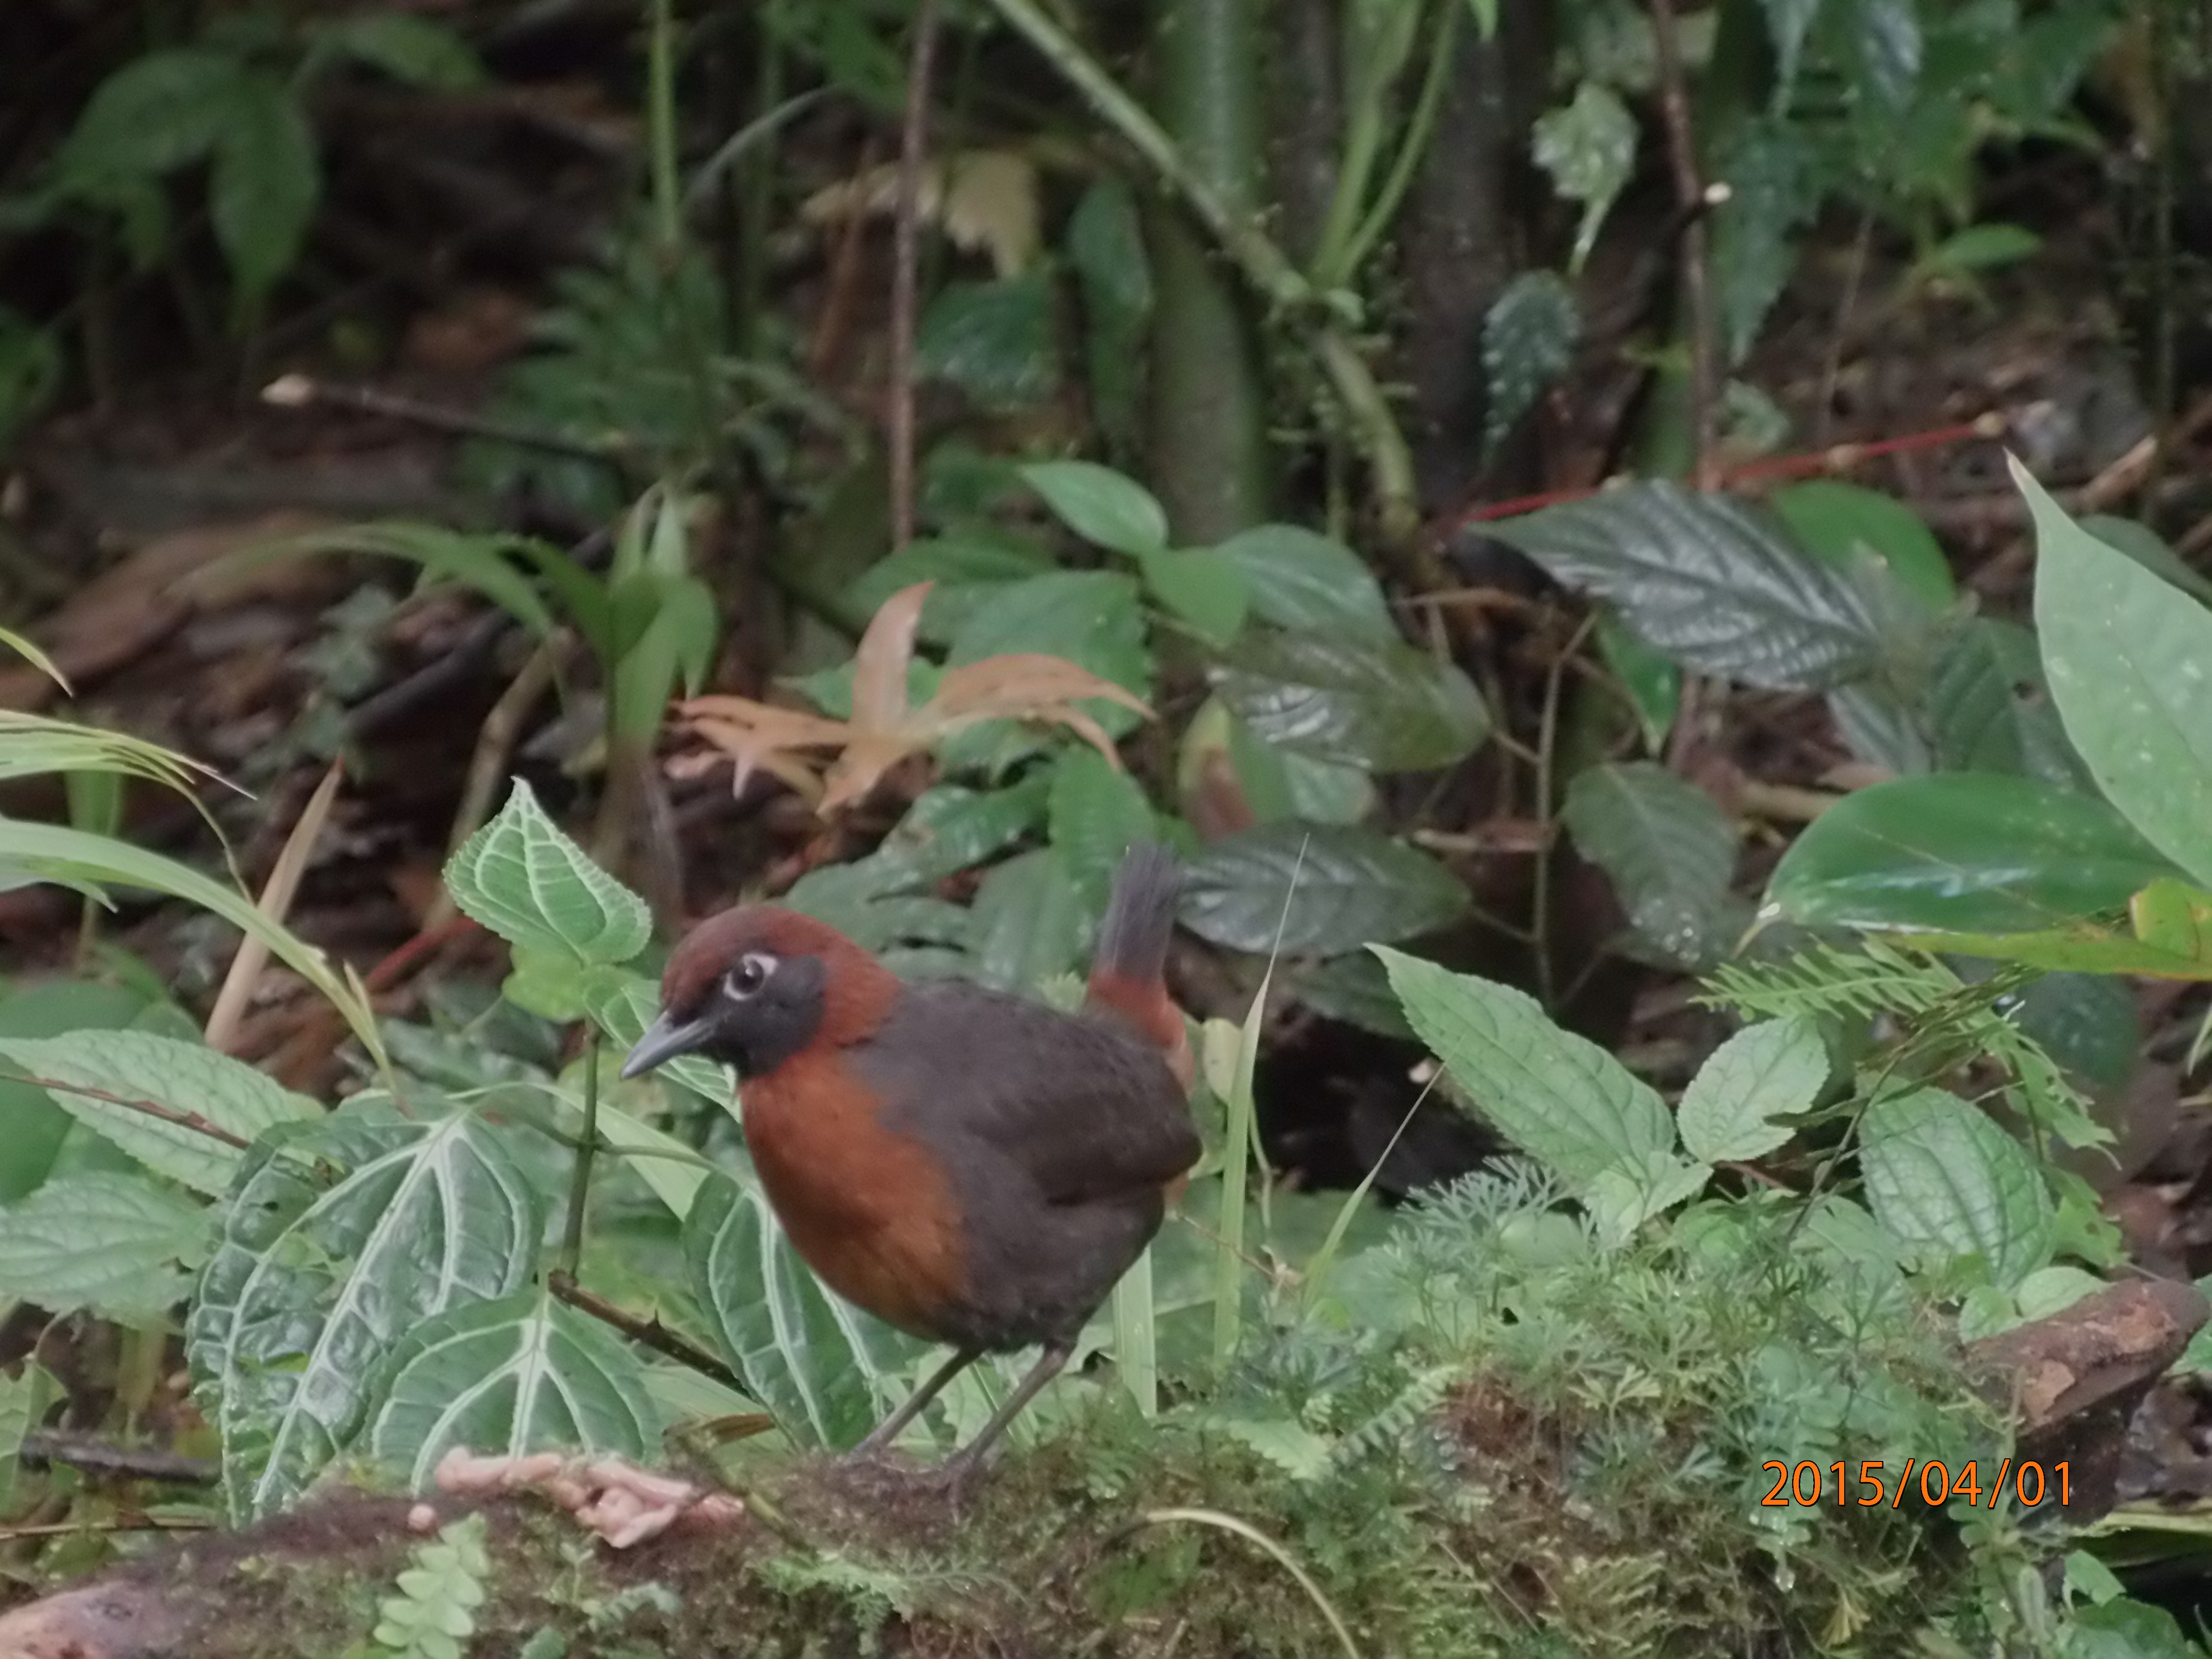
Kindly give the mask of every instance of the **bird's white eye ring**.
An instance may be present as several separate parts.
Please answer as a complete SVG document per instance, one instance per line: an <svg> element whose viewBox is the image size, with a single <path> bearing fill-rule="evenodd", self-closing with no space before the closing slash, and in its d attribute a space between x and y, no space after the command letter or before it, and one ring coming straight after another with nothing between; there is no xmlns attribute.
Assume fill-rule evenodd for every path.
<svg viewBox="0 0 2212 1659"><path fill-rule="evenodd" d="M754 995L763 987L777 965L777 958L765 952L750 952L726 975L724 984L726 994L733 1000L744 1000Z"/></svg>

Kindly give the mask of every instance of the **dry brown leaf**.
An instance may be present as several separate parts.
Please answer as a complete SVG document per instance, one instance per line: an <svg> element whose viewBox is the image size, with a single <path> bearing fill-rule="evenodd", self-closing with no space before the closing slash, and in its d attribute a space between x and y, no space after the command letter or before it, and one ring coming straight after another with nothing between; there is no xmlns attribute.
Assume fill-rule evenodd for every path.
<svg viewBox="0 0 2212 1659"><path fill-rule="evenodd" d="M982 150L959 153L924 166L916 208L922 221L940 224L945 234L963 250L988 250L996 275L1002 279L1019 274L1034 260L1042 240L1038 171L1028 157L1013 151ZM896 210L900 167L890 161L817 191L801 205L802 221L818 226L860 215L888 217Z"/></svg>
<svg viewBox="0 0 2212 1659"><path fill-rule="evenodd" d="M707 696L677 703L678 730L708 745L668 761L671 775L699 776L729 758L736 762L732 788L739 790L756 770L766 771L788 784L824 816L864 799L902 761L964 727L994 719L1024 720L1060 725L1076 732L1117 767L1121 763L1112 739L1077 702L1102 697L1152 719L1150 708L1130 692L1062 659L1036 653L1009 653L946 670L933 696L917 709L908 707L907 686L918 621L932 584L925 581L899 591L879 607L855 651L852 721L842 721L733 696ZM837 751L825 767L811 756L821 749Z"/></svg>

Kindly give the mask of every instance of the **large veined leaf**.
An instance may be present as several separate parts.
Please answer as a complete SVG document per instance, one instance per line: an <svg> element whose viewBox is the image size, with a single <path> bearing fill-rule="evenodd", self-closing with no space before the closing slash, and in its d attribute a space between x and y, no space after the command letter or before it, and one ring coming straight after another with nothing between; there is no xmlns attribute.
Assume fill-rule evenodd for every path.
<svg viewBox="0 0 2212 1659"><path fill-rule="evenodd" d="M194 1117L248 1142L277 1122L320 1118L324 1110L313 1099L291 1092L255 1068L210 1048L144 1031L84 1030L45 1039L0 1038L0 1054L32 1077L75 1087L52 1087L46 1092L59 1108L154 1170L212 1196L227 1192L246 1151L186 1122L173 1121L122 1102L147 1102L186 1121Z"/></svg>
<svg viewBox="0 0 2212 1659"><path fill-rule="evenodd" d="M1217 945L1247 952L1267 953L1278 941L1288 953L1334 955L1374 942L1404 939L1448 925L1466 913L1469 897L1456 877L1428 855L1364 827L1286 822L1260 826L1212 842L1189 864L1180 915L1184 926Z"/></svg>
<svg viewBox="0 0 2212 1659"><path fill-rule="evenodd" d="M155 1317L182 1299L190 1285L182 1267L196 1267L204 1259L213 1228L208 1210L138 1176L106 1170L56 1176L20 1202L0 1211L0 1296L24 1299L56 1314L86 1307L109 1316L140 1321Z"/></svg>
<svg viewBox="0 0 2212 1659"><path fill-rule="evenodd" d="M1009 848L1046 819L1053 775L1040 771L1008 787L986 792L952 784L937 784L917 798L885 838L882 848L914 872L917 884L927 885L981 864ZM1085 750L1070 750L1070 754L1093 753Z"/></svg>
<svg viewBox="0 0 2212 1659"><path fill-rule="evenodd" d="M447 863L444 878L456 903L464 912L519 949L587 965L623 963L642 950L651 937L651 915L643 901L597 866L544 811L527 782L516 777L507 800L498 814L464 843Z"/></svg>
<svg viewBox="0 0 2212 1659"><path fill-rule="evenodd" d="M202 1276L186 1331L186 1349L198 1390L222 1434L224 1498L232 1517L241 1523L281 1509L354 1440L367 1419L377 1368L417 1326L454 1306L512 1295L529 1279L544 1226L538 1198L493 1128L466 1113L428 1121L403 1118L384 1101L356 1101L324 1122L273 1131L243 1170L218 1246Z"/></svg>
<svg viewBox="0 0 2212 1659"><path fill-rule="evenodd" d="M1219 544L1213 551L1243 572L1250 586L1252 615L1261 622L1290 630L1352 632L1376 640L1396 640L1398 635L1381 587L1366 562L1342 543L1299 526L1270 523L1251 527Z"/></svg>
<svg viewBox="0 0 2212 1659"><path fill-rule="evenodd" d="M1642 639L1699 672L1767 688L1822 690L1869 673L1881 659L1882 641L1876 607L1851 577L1797 547L1763 514L1725 496L1696 495L1667 481L1653 479L1486 526L1486 532L1530 556L1559 581L1613 602Z"/></svg>
<svg viewBox="0 0 2212 1659"><path fill-rule="evenodd" d="M2065 728L2105 794L2148 839L2201 885L2212 884L2212 611L2079 528L2015 461L2014 475L2034 515L2038 542L2035 610L2045 671Z"/></svg>
<svg viewBox="0 0 2212 1659"><path fill-rule="evenodd" d="M1927 719L1942 770L2020 773L2064 789L2087 790L2093 787L2087 770L2069 741L2050 696L2035 635L2017 624L1978 617L1959 632L1936 666L1925 698Z"/></svg>
<svg viewBox="0 0 2212 1659"><path fill-rule="evenodd" d="M1020 468L1022 477L1070 529L1092 544L1133 556L1167 548L1169 523L1160 503L1138 483L1109 468L1080 460L1033 463Z"/></svg>
<svg viewBox="0 0 2212 1659"><path fill-rule="evenodd" d="M2053 1206L2031 1154L1984 1114L1943 1091L1924 1089L1878 1101L1868 1109L1860 1129L1860 1164L1869 1203L1886 1230L1911 1254L1929 1265L1942 1267L1967 1255L1980 1255L1998 1287L2009 1289L2045 1262L2050 1249Z"/></svg>
<svg viewBox="0 0 2212 1659"><path fill-rule="evenodd" d="M1802 1018L1763 1021L1735 1034L1709 1057L1685 1091L1677 1108L1677 1125L1686 1152L1708 1163L1755 1158L1788 1141L1793 1130L1771 1119L1808 1110L1827 1080L1830 1066L1826 1048L1816 1027Z"/></svg>
<svg viewBox="0 0 2212 1659"><path fill-rule="evenodd" d="M1490 717L1479 693L1463 672L1396 639L1384 640L1352 633L1255 632L1238 641L1211 674L1221 699L1260 738L1302 754L1386 773L1446 767L1471 752L1490 733Z"/></svg>
<svg viewBox="0 0 2212 1659"><path fill-rule="evenodd" d="M1579 1190L1611 1170L1640 1176L1667 1166L1676 1140L1674 1120L1658 1094L1597 1045L1556 1026L1533 999L1517 990L1381 947L1376 948L1410 1024L1489 1121L1514 1143Z"/></svg>
<svg viewBox="0 0 2212 1659"><path fill-rule="evenodd" d="M1802 924L1990 933L2039 930L2120 908L2140 888L2172 872L2166 861L2103 801L2020 777L1998 775L1948 774L1894 781L1852 793L1809 825L1776 867L1769 889L1769 908Z"/></svg>
<svg viewBox="0 0 2212 1659"><path fill-rule="evenodd" d="M1093 750L1078 747L1063 752L1053 767L1048 799L1048 838L1066 862L1067 872L1094 908L1102 908L1115 871L1130 846L1154 836L1154 815L1141 787L1123 770L1110 764Z"/></svg>
<svg viewBox="0 0 2212 1659"><path fill-rule="evenodd" d="M1638 935L1675 965L1693 969L1708 965L1726 951L1733 921L1729 887L1737 854L1736 831L1711 795L1654 762L1600 764L1577 775L1566 791L1560 815L1581 854L1604 869Z"/></svg>
<svg viewBox="0 0 2212 1659"><path fill-rule="evenodd" d="M1058 975L1078 969L1089 921L1085 898L1060 848L1033 849L995 866L985 876L969 913L971 975L987 985L1025 993Z"/></svg>
<svg viewBox="0 0 2212 1659"><path fill-rule="evenodd" d="M332 1004L373 1058L381 1066L386 1058L375 1018L356 980L339 977L320 952L264 914L240 889L215 880L185 865L117 839L64 826L0 817L0 871L13 866L36 878L75 886L110 884L165 893L205 908L258 940Z"/></svg>
<svg viewBox="0 0 2212 1659"><path fill-rule="evenodd" d="M684 1243L692 1291L722 1351L757 1399L798 1443L842 1449L861 1439L880 1415L890 1371L912 1360L919 1348L913 1340L831 1296L799 1258L749 1171L742 1181L717 1174L704 1185L685 1223Z"/></svg>
<svg viewBox="0 0 2212 1659"><path fill-rule="evenodd" d="M410 1332L387 1363L389 1378L370 1427L369 1442L376 1458L404 1472L410 1491L424 1491L445 1452L458 1446L481 1455L520 1455L548 1449L572 1449L641 1458L658 1442L659 1419L636 1356L623 1340L599 1323L567 1307L541 1285L497 1301L471 1303L451 1310Z"/></svg>

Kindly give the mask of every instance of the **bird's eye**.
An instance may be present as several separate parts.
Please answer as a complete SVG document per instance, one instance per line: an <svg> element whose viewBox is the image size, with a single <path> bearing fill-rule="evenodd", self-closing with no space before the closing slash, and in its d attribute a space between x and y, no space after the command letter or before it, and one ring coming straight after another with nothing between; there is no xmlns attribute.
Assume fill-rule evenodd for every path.
<svg viewBox="0 0 2212 1659"><path fill-rule="evenodd" d="M776 959L765 952L748 953L726 976L725 988L728 995L735 1000L745 1000L757 994L766 982L776 965Z"/></svg>

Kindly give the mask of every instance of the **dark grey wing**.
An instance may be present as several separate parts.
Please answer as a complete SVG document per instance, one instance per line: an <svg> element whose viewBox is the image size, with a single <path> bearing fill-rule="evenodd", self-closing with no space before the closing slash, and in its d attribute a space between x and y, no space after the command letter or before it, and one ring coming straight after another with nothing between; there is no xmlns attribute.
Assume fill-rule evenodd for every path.
<svg viewBox="0 0 2212 1659"><path fill-rule="evenodd" d="M875 1036L848 1052L854 1072L886 1102L885 1125L927 1142L943 1157L957 1161L962 1143L980 1140L1026 1171L1051 1204L1084 1204L1158 1188L1194 1165L1202 1149L1182 1091L1164 1057L1118 1023L1066 1013L961 981L910 984Z"/></svg>

